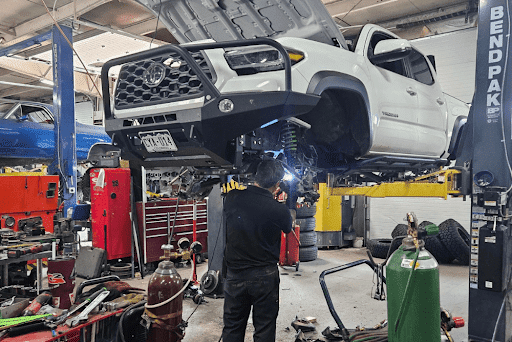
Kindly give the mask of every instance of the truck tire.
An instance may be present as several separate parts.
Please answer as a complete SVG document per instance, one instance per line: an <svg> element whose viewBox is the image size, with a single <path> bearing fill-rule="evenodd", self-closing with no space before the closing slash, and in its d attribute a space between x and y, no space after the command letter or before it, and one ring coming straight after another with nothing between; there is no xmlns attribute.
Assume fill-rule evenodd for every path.
<svg viewBox="0 0 512 342"><path fill-rule="evenodd" d="M447 248L442 244L438 235L434 236L430 236L426 238L425 243L425 247L440 264L447 264L453 262L454 258Z"/></svg>
<svg viewBox="0 0 512 342"><path fill-rule="evenodd" d="M366 246L374 258L375 257L385 259L389 252L393 253L400 245L402 239L398 239L392 244L392 239L370 239L366 241ZM390 250L391 246L392 248L391 252Z"/></svg>
<svg viewBox="0 0 512 342"><path fill-rule="evenodd" d="M305 247L312 246L316 245L317 239L317 234L315 231L311 231L309 232L305 232L300 234L300 238L299 239L301 244L300 247Z"/></svg>
<svg viewBox="0 0 512 342"><path fill-rule="evenodd" d="M315 205L309 206L304 205L304 206L301 207L296 209L296 217L299 218L313 217L316 213L316 203Z"/></svg>
<svg viewBox="0 0 512 342"><path fill-rule="evenodd" d="M458 222L453 219L448 219L444 221L439 225L440 232L439 237L440 241L447 249L454 259L457 259L461 264L468 265L470 258L470 235Z"/></svg>
<svg viewBox="0 0 512 342"><path fill-rule="evenodd" d="M299 250L299 261L301 262L305 262L317 260L318 250L317 246L309 246L307 247L300 247Z"/></svg>
<svg viewBox="0 0 512 342"><path fill-rule="evenodd" d="M313 217L308 217L310 218L306 218L296 219L296 225L299 225L301 234L302 233L305 232L310 232L315 230L316 223L316 219Z"/></svg>
<svg viewBox="0 0 512 342"><path fill-rule="evenodd" d="M391 236L394 238L398 236L405 236L407 235L408 225L404 224L397 224L393 231L392 230Z"/></svg>

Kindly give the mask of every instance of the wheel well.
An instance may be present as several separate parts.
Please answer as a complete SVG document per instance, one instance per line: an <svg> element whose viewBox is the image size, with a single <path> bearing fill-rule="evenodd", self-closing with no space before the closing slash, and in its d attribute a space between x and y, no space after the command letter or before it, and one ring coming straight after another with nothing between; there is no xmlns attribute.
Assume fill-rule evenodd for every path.
<svg viewBox="0 0 512 342"><path fill-rule="evenodd" d="M356 91L350 89L328 88L321 93L321 99L316 107L308 113L300 116L299 118L307 122L312 126L309 132L314 144L319 147L319 158L322 151L326 157L325 163L330 164L325 167L332 167L346 159L354 159L365 155L371 147L371 135L368 111L363 96ZM343 155L334 159L334 154L339 154Z"/></svg>

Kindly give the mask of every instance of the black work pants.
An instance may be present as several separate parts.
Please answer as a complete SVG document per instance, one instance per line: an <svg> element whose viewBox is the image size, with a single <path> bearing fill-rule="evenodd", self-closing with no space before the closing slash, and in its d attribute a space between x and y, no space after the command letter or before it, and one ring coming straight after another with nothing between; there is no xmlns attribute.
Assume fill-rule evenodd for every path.
<svg viewBox="0 0 512 342"><path fill-rule="evenodd" d="M279 272L277 266L271 266L267 267L261 267L244 270L240 272L231 272L228 268L226 279L224 285L224 315L223 342L243 342L248 318L252 307L253 313L253 323L255 330L253 337L255 342L271 342L275 341L276 328L276 321L279 309Z"/></svg>

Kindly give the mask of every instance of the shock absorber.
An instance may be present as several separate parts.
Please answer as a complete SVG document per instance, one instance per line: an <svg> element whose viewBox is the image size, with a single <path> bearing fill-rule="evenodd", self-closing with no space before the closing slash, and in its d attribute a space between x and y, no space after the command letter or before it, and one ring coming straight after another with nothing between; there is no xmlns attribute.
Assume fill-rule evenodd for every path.
<svg viewBox="0 0 512 342"><path fill-rule="evenodd" d="M287 121L283 126L281 134L282 136L282 140L284 147L284 151L287 158L295 158L298 146L297 133L298 126L294 122Z"/></svg>

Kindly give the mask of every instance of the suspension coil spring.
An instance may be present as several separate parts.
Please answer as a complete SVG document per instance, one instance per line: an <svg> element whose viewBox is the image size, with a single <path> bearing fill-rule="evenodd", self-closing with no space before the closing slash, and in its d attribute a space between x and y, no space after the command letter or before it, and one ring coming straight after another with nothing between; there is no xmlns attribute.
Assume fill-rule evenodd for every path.
<svg viewBox="0 0 512 342"><path fill-rule="evenodd" d="M295 153L297 150L298 145L297 134L297 127L294 123L288 122L286 122L283 126L281 134L282 136L282 140L284 147L284 151L288 153Z"/></svg>

